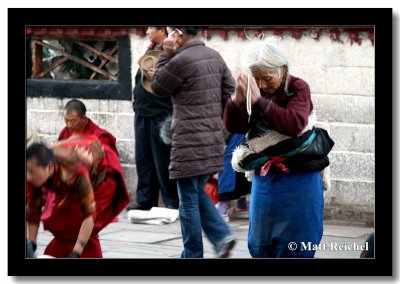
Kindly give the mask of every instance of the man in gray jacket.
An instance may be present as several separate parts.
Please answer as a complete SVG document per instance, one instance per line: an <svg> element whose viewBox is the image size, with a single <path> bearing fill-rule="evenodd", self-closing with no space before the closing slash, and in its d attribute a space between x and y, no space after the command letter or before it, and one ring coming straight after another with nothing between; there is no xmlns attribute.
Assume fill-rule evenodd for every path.
<svg viewBox="0 0 400 284"><path fill-rule="evenodd" d="M184 27L167 27L170 36L164 40L164 53L160 55L152 81L152 88L154 93L159 96L172 96L173 108L171 161L169 167L169 177L177 181L180 205L179 212L184 249L181 258L203 258L202 228L215 249L217 257L226 258L235 244L235 240L228 226L223 220L210 199L204 190L205 183L209 175L222 170L224 163L224 139L222 130L223 126L222 116L225 103L235 91L235 81L224 60L218 52L205 46L204 42L194 39L198 31L195 27L188 26Z"/></svg>

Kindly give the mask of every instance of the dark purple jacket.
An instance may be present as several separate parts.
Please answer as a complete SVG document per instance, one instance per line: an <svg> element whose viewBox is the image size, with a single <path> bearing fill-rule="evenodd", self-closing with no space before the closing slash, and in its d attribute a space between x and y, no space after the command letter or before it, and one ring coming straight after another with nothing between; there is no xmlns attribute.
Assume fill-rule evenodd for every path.
<svg viewBox="0 0 400 284"><path fill-rule="evenodd" d="M152 81L152 89L155 94L161 96L171 96L173 103L173 119L171 128L172 134L171 161L169 168L169 176L173 179L190 177L218 172L223 169L224 139L222 131L223 125L223 110L227 100L235 91L235 81L223 59L217 51L208 47L202 42L196 40L182 46L173 57L164 54L160 55Z"/></svg>
<svg viewBox="0 0 400 284"><path fill-rule="evenodd" d="M313 108L313 104L311 100L311 95L309 85L302 79L289 75L288 84L288 91L278 95L275 100L270 99L261 91L262 97L252 107L252 115L256 121L268 128L293 137L298 136L308 123L308 117ZM238 107L229 99L226 106L224 116L225 127L229 132L240 133L246 133L250 128L248 121L248 115L246 109L246 103L242 104Z"/></svg>

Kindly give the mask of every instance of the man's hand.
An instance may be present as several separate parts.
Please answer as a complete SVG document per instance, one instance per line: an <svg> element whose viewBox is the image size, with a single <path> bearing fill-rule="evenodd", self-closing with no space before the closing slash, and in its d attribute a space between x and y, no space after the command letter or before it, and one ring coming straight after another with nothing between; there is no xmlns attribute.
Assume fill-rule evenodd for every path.
<svg viewBox="0 0 400 284"><path fill-rule="evenodd" d="M68 258L80 258L80 254L74 251L72 251L68 256Z"/></svg>
<svg viewBox="0 0 400 284"><path fill-rule="evenodd" d="M29 239L27 241L27 249L26 247L27 258L35 258L36 256L36 252L37 246L36 242L33 241Z"/></svg>
<svg viewBox="0 0 400 284"><path fill-rule="evenodd" d="M152 79L155 71L155 68L148 68L147 71L147 73L150 79Z"/></svg>
<svg viewBox="0 0 400 284"><path fill-rule="evenodd" d="M163 49L166 54L170 56L174 55L176 52L178 48L178 47L174 39L170 38L165 38L163 44Z"/></svg>

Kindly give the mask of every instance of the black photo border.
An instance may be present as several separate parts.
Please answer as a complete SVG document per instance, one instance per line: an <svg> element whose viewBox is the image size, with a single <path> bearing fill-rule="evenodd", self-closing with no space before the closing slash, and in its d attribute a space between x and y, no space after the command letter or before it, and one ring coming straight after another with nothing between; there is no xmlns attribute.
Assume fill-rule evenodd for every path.
<svg viewBox="0 0 400 284"><path fill-rule="evenodd" d="M8 16L8 154L8 275L15 276L166 276L298 276L388 276L393 274L392 227L393 222L392 207L393 188L392 175L392 149L383 141L392 141L392 133L385 130L392 129L392 110L389 106L393 104L392 91L392 32L393 12L391 8L272 8L187 8L177 9L121 8L89 9L73 9L73 17L64 9L60 14L60 9L26 8L9 8ZM25 259L26 228L25 223L25 177L26 117L26 63L24 58L26 43L25 29L26 25L100 25L104 26L163 25L202 25L206 26L233 25L261 26L268 25L312 26L319 25L334 26L371 25L375 26L375 156L375 258L371 259L134 259ZM24 117L16 122L15 116Z"/></svg>

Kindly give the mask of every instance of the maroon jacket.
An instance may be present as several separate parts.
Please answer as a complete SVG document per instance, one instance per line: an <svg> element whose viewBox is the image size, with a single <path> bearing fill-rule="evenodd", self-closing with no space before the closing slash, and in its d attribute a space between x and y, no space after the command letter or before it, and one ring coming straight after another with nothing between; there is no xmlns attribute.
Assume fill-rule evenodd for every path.
<svg viewBox="0 0 400 284"><path fill-rule="evenodd" d="M308 123L308 117L313 109L313 104L311 100L311 94L309 86L305 81L299 78L289 75L287 91L277 95L275 100L270 98L260 90L262 97L252 107L252 115L255 121L268 128L293 137L298 136ZM229 99L226 106L224 114L224 120L226 129L230 132L239 133L246 133L250 128L248 121L248 116L245 103L238 107Z"/></svg>

